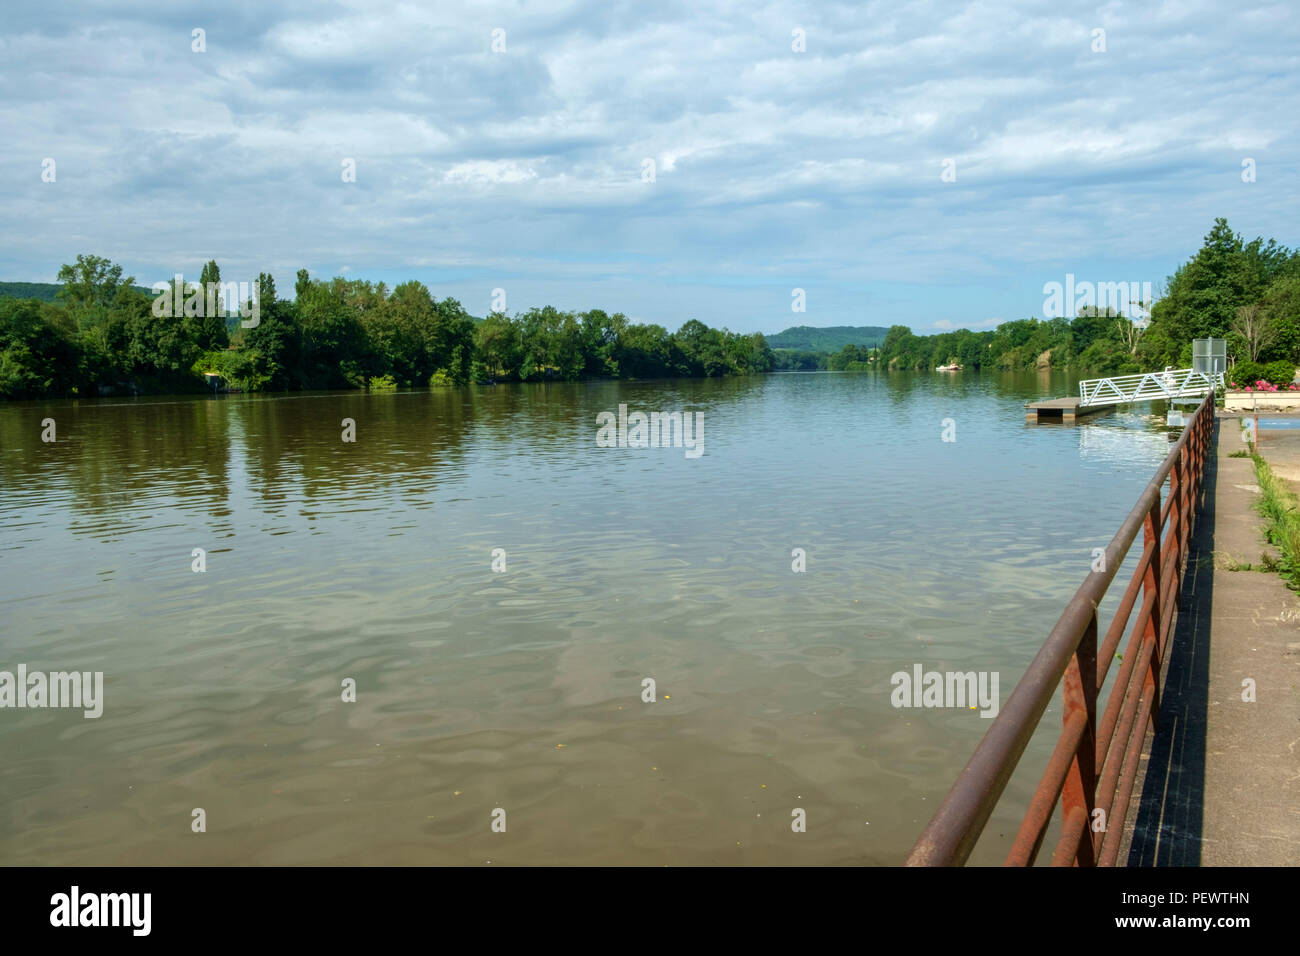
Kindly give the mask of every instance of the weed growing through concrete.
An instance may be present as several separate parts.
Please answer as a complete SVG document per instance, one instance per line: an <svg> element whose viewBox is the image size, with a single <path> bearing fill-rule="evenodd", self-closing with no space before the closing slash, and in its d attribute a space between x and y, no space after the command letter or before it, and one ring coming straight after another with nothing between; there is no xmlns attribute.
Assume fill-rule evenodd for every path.
<svg viewBox="0 0 1300 956"><path fill-rule="evenodd" d="M1254 460L1258 484L1261 492L1255 506L1267 523L1264 530L1266 539L1279 550L1280 556L1275 562L1271 562L1292 589L1300 590L1300 503L1282 480L1276 476L1262 457L1255 455Z"/></svg>

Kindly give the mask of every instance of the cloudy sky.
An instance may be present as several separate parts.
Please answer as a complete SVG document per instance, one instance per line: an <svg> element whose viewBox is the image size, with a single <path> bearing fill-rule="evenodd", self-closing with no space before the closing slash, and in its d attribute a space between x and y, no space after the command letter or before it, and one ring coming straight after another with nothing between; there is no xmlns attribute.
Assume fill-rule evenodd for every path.
<svg viewBox="0 0 1300 956"><path fill-rule="evenodd" d="M1 280L53 281L59 265L85 251L110 257L147 285L216 257L228 281L270 271L290 294L296 269L394 282L416 277L481 316L502 287L510 313L546 303L573 310L597 307L675 328L690 317L744 331L774 332L791 325L906 324L924 332L1042 314L1046 281L1160 281L1196 249L1218 215L1240 232L1299 246L1300 14L1288 3L1024 3L499 2L363 3L226 0L219 4L5 2L0 37ZM806 290L806 313L791 311L794 288ZM1243 182L1243 161L1253 160L1255 182Z"/></svg>

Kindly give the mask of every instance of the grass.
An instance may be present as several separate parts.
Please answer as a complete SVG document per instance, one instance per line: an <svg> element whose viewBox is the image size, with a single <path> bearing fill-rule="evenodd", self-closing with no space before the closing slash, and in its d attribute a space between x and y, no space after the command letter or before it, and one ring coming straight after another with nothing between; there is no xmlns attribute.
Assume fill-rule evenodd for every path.
<svg viewBox="0 0 1300 956"><path fill-rule="evenodd" d="M1258 485L1261 491L1255 507L1266 521L1265 534L1268 541L1278 549L1280 556L1276 562L1269 561L1270 570L1277 570L1293 589L1300 590L1300 504L1282 479L1275 475L1263 458L1255 454L1254 461Z"/></svg>

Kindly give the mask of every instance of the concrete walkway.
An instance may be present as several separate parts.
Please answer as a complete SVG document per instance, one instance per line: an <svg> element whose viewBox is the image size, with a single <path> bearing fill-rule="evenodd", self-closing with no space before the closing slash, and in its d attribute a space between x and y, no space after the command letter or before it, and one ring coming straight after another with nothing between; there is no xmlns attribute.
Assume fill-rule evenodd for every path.
<svg viewBox="0 0 1300 956"><path fill-rule="evenodd" d="M1300 863L1300 599L1276 573L1232 568L1260 564L1261 554L1270 550L1262 538L1262 520L1252 507L1259 494L1252 460L1228 456L1244 448L1238 420L1220 416L1216 431L1217 450L1207 466L1202 510L1193 536L1172 647L1167 656L1160 729L1148 737L1141 797L1130 811L1128 861L1129 866L1294 866ZM1271 449L1293 451L1300 466L1300 431L1262 431L1261 453L1268 461ZM1243 701L1246 679L1254 680L1254 702Z"/></svg>

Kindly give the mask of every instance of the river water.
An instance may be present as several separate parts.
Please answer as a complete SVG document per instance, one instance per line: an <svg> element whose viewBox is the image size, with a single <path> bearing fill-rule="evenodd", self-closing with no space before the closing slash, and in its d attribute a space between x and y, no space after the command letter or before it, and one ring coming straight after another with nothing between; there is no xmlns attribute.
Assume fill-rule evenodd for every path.
<svg viewBox="0 0 1300 956"><path fill-rule="evenodd" d="M1059 373L818 374L703 381L513 385L458 390L0 404L0 671L103 671L103 716L67 709L0 709L0 862L7 864L898 864L992 721L967 707L894 707L891 675L914 670L996 672L1004 699L1167 451L1172 434L1146 409L1100 416L1076 427L1025 424L1022 403L1074 389ZM627 411L701 412L704 449L599 447L596 416ZM972 862L997 863L1060 726L1054 704Z"/></svg>

